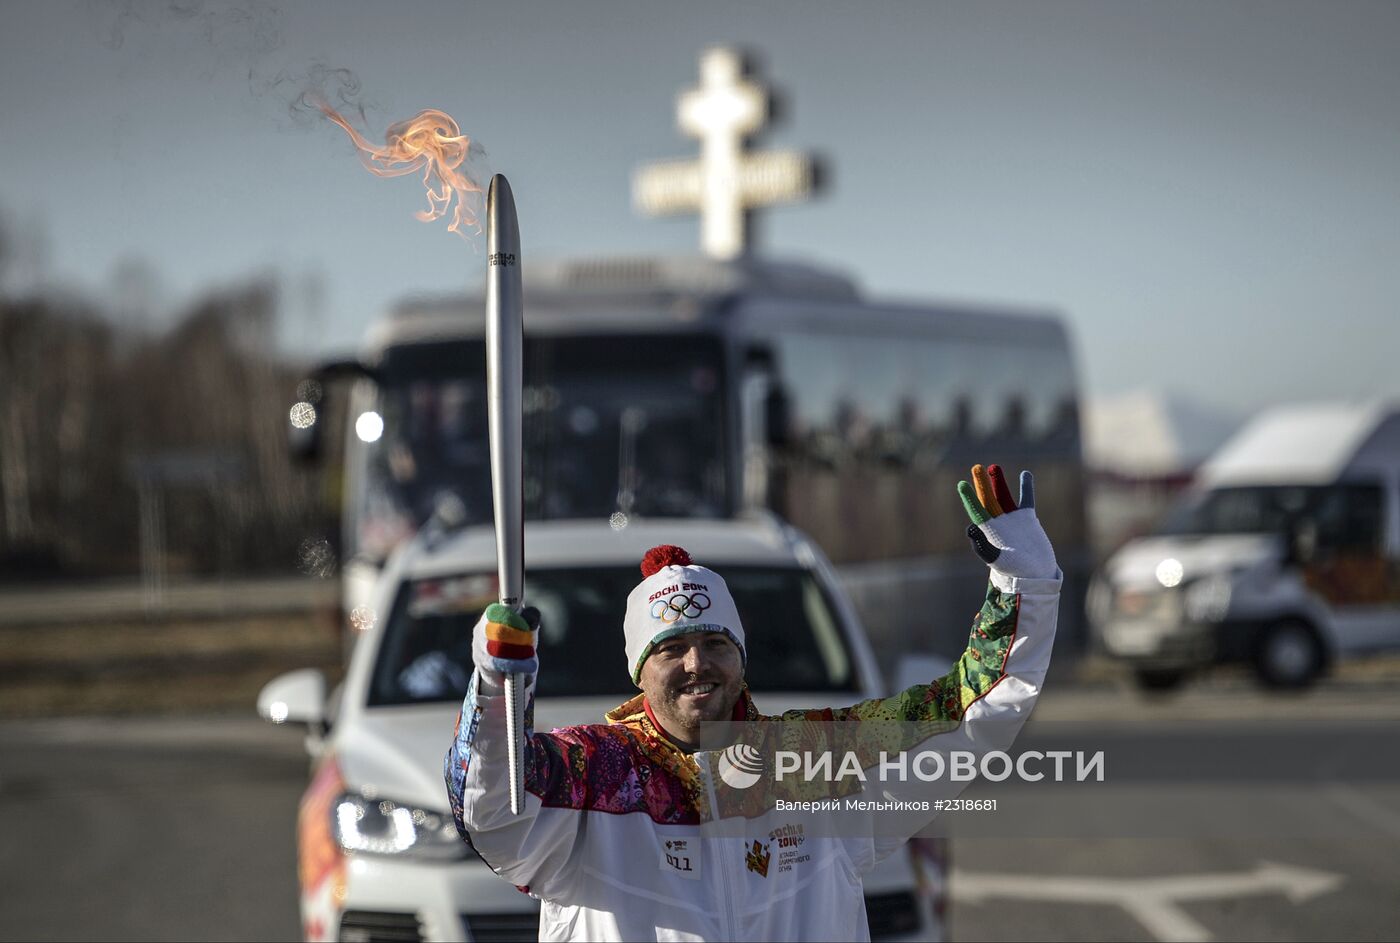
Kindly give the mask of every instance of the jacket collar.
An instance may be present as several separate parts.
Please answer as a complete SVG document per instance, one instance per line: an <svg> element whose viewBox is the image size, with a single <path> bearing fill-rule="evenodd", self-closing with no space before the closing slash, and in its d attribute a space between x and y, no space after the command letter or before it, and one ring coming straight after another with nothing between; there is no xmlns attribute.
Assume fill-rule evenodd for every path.
<svg viewBox="0 0 1400 943"><path fill-rule="evenodd" d="M654 716L644 694L640 693L605 714L605 720L610 724L618 724L637 728L647 736L673 743ZM746 683L742 687L732 718L733 721L753 721L761 719Z"/></svg>

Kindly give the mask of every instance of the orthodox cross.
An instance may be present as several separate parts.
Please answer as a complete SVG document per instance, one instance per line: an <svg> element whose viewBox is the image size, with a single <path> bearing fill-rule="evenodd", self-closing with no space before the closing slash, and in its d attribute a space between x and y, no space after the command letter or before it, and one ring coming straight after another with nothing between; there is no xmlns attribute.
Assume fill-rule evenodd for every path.
<svg viewBox="0 0 1400 943"><path fill-rule="evenodd" d="M703 251L712 257L729 260L743 255L748 248L749 213L758 207L803 199L814 190L815 164L809 157L792 151L744 152L744 142L764 125L769 115L770 97L764 88L744 77L743 62L737 51L721 47L708 49L700 58L701 85L680 94L677 99L677 124L682 131L701 140L700 160L663 161L638 168L633 179L633 201L637 209L650 216L700 212Z"/></svg>

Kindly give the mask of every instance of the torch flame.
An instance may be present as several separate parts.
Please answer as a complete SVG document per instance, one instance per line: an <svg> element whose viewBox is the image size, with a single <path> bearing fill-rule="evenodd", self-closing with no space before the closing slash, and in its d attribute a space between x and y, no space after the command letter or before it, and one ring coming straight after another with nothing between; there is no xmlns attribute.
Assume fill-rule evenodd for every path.
<svg viewBox="0 0 1400 943"><path fill-rule="evenodd" d="M398 177L421 170L429 208L414 214L417 219L427 222L450 216L448 230L466 238L469 231L479 234L481 227L478 219L466 202L484 191L462 169L469 156L471 142L454 119L440 110L426 109L410 119L393 124L386 130L386 143L382 146L373 145L324 99L315 96L311 101L323 114L346 132L358 150L361 163L371 172L380 177Z"/></svg>

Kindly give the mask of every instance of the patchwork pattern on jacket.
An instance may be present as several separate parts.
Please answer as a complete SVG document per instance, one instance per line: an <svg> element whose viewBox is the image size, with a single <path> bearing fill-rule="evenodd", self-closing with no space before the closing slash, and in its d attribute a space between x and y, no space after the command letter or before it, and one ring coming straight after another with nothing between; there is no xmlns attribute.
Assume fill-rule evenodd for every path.
<svg viewBox="0 0 1400 943"><path fill-rule="evenodd" d="M726 790L717 778L718 815L711 809L697 758L674 743L652 722L640 694L606 714L607 723L574 726L528 735L525 789L547 807L622 814L643 813L660 825L698 824L716 817L757 817L772 809L775 799L814 799L848 794L859 789L860 783L812 781L793 776L762 789ZM745 687L741 694L744 721L739 740L764 748L814 752L855 752L865 767L874 765L882 752L894 755L928 738L957 728L968 708L1004 678L1006 662L1016 635L1019 598L989 584L984 603L974 620L967 650L946 675L884 699L867 700L846 708L792 711L779 715L761 715ZM474 676L444 766L454 818L464 838L462 798L480 714ZM527 730L533 730L533 698L526 709Z"/></svg>

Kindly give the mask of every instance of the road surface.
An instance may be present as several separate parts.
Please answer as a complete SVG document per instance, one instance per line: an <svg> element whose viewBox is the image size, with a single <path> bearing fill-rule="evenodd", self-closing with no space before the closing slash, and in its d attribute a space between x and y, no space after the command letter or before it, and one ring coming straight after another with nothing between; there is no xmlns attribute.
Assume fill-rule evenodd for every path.
<svg viewBox="0 0 1400 943"><path fill-rule="evenodd" d="M1079 743L1105 750L1105 782L1067 785L977 784L970 794L999 798L998 813L956 830L949 929L957 940L1355 940L1392 938L1400 924L1400 749L1396 748L1400 700L1395 688L1334 685L1305 696L1270 697L1245 688L1189 691L1182 698L1151 702L1109 686L1046 697L1017 749ZM295 730L267 726L253 718L248 715L69 719L0 723L0 790L7 834L0 844L0 937L7 939L294 939L298 934L293 826L308 768Z"/></svg>

